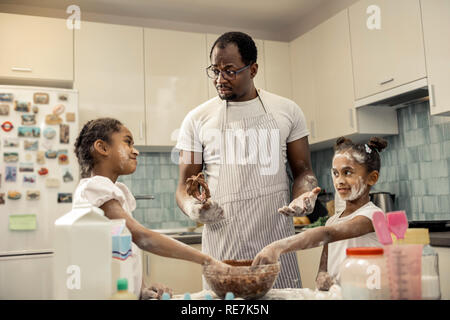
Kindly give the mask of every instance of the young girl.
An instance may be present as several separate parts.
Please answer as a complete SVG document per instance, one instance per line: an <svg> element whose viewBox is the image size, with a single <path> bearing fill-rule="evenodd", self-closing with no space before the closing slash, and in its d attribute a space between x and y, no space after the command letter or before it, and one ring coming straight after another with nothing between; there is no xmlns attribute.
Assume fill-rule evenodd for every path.
<svg viewBox="0 0 450 320"><path fill-rule="evenodd" d="M87 201L93 205L101 208L109 219L126 219L126 226L132 234L132 247L133 273L130 277L135 285L133 292L139 297L161 297L163 291L167 289L162 286L153 286L149 288L144 288L142 280L142 259L140 249L148 251L158 255L191 261L202 265L213 264L220 268L228 268L226 265L214 259L191 247L159 233L150 230L144 227L132 217L132 211L137 207L134 197L125 185L117 181L119 176L133 173L136 169L138 152L133 146L133 137L130 131L117 120L109 118L100 118L86 123L82 129L75 143L75 153L81 168L81 179L74 194L73 205Z"/></svg>
<svg viewBox="0 0 450 320"><path fill-rule="evenodd" d="M353 247L377 247L381 246L374 231L372 220L373 213L382 210L369 201L369 192L371 188L378 180L380 168L380 158L379 154L387 145L386 140L373 136L367 144L354 143L348 139L341 137L336 142L331 172L335 190L346 203L345 208L328 219L325 226L313 228L291 237L274 242L263 249L255 258L253 264L260 264L275 263L279 258L280 254L288 252L316 247L323 245L323 249L316 284L320 290L327 290L339 277L339 268L346 256L346 248Z"/></svg>

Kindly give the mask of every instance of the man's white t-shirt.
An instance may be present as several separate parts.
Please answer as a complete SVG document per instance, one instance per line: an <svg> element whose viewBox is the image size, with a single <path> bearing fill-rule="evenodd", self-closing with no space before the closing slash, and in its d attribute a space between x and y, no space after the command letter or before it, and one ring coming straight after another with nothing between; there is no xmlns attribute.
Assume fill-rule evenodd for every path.
<svg viewBox="0 0 450 320"><path fill-rule="evenodd" d="M205 171L211 193L213 196L217 186L219 173L220 159L220 114L221 107L225 105L225 101L216 96L190 111L183 121L179 134L176 148L180 150L203 153L203 161L205 164ZM280 131L282 156L285 164L287 161L287 144L309 135L304 115L300 107L294 102L288 99L268 92L263 90L258 90L260 96L268 113L272 113ZM259 98L243 102L228 102L228 109L226 117L228 123L234 122L264 114L264 110Z"/></svg>
<svg viewBox="0 0 450 320"><path fill-rule="evenodd" d="M328 254L327 269L329 275L339 278L339 270L342 263L346 257L346 249L356 247L383 247L379 241L375 232L371 232L362 236L330 243L328 245ZM341 211L330 217L327 221L325 225L330 226L346 222L358 216L364 216L368 218L372 221L372 218L375 211L383 211L371 202L368 203L349 215L344 217L340 217L343 211Z"/></svg>
<svg viewBox="0 0 450 320"><path fill-rule="evenodd" d="M93 176L93 177L81 179L74 193L73 202L73 207L79 203L87 202L96 207L100 207L108 201L113 199L118 201L126 212L132 216L132 212L136 209L136 202L134 197L125 184L118 182L113 183L109 178L102 176ZM142 284L142 253L138 246L134 243L132 243L132 256L131 254L133 274L129 278L129 290L133 292L139 298ZM133 282L130 281L133 278Z"/></svg>

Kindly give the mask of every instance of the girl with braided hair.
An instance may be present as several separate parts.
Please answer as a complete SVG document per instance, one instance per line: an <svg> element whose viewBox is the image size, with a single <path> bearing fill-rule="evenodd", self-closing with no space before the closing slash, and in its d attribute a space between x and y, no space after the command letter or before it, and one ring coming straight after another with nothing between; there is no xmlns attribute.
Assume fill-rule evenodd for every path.
<svg viewBox="0 0 450 320"><path fill-rule="evenodd" d="M323 245L323 249L318 274L316 280L316 286L321 290L328 290L339 278L339 269L346 256L346 249L352 247L381 247L374 230L372 219L374 212L382 210L370 201L369 192L372 186L376 184L379 177L381 163L379 154L388 144L383 138L373 137L366 143L355 143L341 136L336 142L331 172L335 190L346 203L345 209L328 219L325 226L313 228L293 236L272 243L264 248L254 259L254 264L260 264L275 263L283 253L315 247Z"/></svg>
<svg viewBox="0 0 450 320"><path fill-rule="evenodd" d="M203 265L212 265L220 269L230 269L228 266L189 246L157 232L152 231L146 228L133 218L132 213L136 207L135 199L125 184L117 182L118 176L132 174L136 169L139 152L134 148L133 134L119 121L111 118L100 118L86 122L75 142L75 151L81 170L81 179L75 191L73 203L74 206L81 202L88 202L94 206L101 208L109 219L125 219L126 225L132 235L132 248L133 274L129 274L129 282L135 284L129 288L139 297L143 299L154 298L160 298L165 290L171 295L171 290L161 285L156 284L147 288L143 285L142 272L142 256L140 249L162 256L189 261Z"/></svg>

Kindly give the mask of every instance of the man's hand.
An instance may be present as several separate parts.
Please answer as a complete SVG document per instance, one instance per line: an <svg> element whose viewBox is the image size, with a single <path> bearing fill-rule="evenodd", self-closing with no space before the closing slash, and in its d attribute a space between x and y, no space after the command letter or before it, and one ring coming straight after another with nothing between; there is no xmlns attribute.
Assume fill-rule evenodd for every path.
<svg viewBox="0 0 450 320"><path fill-rule="evenodd" d="M164 292L168 293L172 298L173 290L161 284L157 283L153 284L149 287L145 288L143 287L141 291L141 300L157 299L161 299L162 296Z"/></svg>
<svg viewBox="0 0 450 320"><path fill-rule="evenodd" d="M290 206L285 206L279 209L278 208L278 212L287 216L304 216L313 212L315 204L317 197L321 190L321 187L315 187L312 191L303 193L298 197L293 200L289 205Z"/></svg>
<svg viewBox="0 0 450 320"><path fill-rule="evenodd" d="M214 223L220 221L224 219L223 209L219 205L218 203L209 199L203 203L193 197L189 197L186 201L184 205L186 214L193 220L200 223L207 224Z"/></svg>
<svg viewBox="0 0 450 320"><path fill-rule="evenodd" d="M253 261L252 266L260 265L264 265L277 263L281 254L281 250L275 245L274 244L270 244L261 250L257 255Z"/></svg>

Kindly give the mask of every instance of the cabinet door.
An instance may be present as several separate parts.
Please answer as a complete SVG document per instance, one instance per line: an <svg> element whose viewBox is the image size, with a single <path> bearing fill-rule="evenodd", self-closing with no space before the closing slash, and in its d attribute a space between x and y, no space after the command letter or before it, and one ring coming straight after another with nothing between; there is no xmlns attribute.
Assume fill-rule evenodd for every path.
<svg viewBox="0 0 450 320"><path fill-rule="evenodd" d="M430 111L432 115L445 115L450 116L450 57L450 0L421 0L426 62L427 66L428 82L430 97Z"/></svg>
<svg viewBox="0 0 450 320"><path fill-rule="evenodd" d="M266 89L271 92L287 98L292 99L291 70L290 59L289 44L288 42L268 41L264 41L265 71Z"/></svg>
<svg viewBox="0 0 450 320"><path fill-rule="evenodd" d="M315 82L314 80L315 74L313 66L312 45L311 33L308 32L290 43L290 60L292 71L292 98L301 108L305 116L310 133L309 142L311 145L317 141L316 129L317 125L316 119Z"/></svg>
<svg viewBox="0 0 450 320"><path fill-rule="evenodd" d="M349 8L350 26L355 84L355 94L357 100L425 77L426 73L419 0L361 0ZM372 11L373 5L379 7L380 29L369 29L367 25L371 25L372 17L377 14Z"/></svg>
<svg viewBox="0 0 450 320"><path fill-rule="evenodd" d="M257 48L257 54L258 72L254 79L254 83L256 88L266 90L265 63L265 59L264 40L254 39L255 44ZM211 62L209 57L210 51L212 46L216 40L220 35L216 34L207 34L207 50L206 48L208 65L209 66ZM214 87L212 80L208 78L208 97L211 98L217 96L217 91Z"/></svg>
<svg viewBox="0 0 450 320"><path fill-rule="evenodd" d="M356 132L352 70L350 42L347 10L344 10L314 29L311 34L314 78L315 97L317 112L317 140L325 140L334 139L340 136L352 134Z"/></svg>
<svg viewBox="0 0 450 320"><path fill-rule="evenodd" d="M73 30L67 28L65 19L60 19L12 14L0 13L0 38L2 42L0 53L0 77L12 79L22 79L62 81L73 82Z"/></svg>
<svg viewBox="0 0 450 320"><path fill-rule="evenodd" d="M189 111L206 101L208 97L207 76L204 69L208 66L205 57L206 38L204 34L173 31L156 29L144 29L145 55L146 112L147 122L147 144L151 146L175 146L177 137L177 131L181 126L183 120Z"/></svg>
<svg viewBox="0 0 450 320"><path fill-rule="evenodd" d="M145 136L144 69L143 28L88 22L83 21L80 29L75 31L75 88L79 90L79 103L80 127L89 120L101 117L112 117L121 121L132 133L136 145L145 145Z"/></svg>

